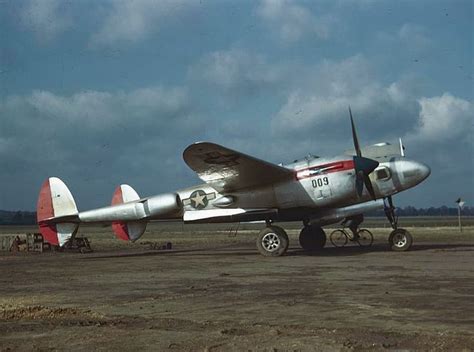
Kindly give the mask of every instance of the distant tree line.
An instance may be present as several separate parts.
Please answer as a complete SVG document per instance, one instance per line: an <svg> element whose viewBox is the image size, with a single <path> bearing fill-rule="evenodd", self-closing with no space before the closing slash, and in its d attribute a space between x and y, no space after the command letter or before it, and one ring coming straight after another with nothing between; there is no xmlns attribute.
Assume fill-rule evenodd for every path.
<svg viewBox="0 0 474 352"><path fill-rule="evenodd" d="M457 216L458 212L458 207L447 207L447 206L423 208L418 208L411 206L407 206L405 207L397 208L397 214L402 217L405 216ZM6 211L0 210L0 225L32 225L36 224L36 212L20 211ZM465 207L462 210L462 216L474 216L474 207ZM377 211L365 214L368 216L384 217L385 215L384 210L382 209Z"/></svg>
<svg viewBox="0 0 474 352"><path fill-rule="evenodd" d="M18 211L6 211L0 210L0 225L31 225L36 224L36 212Z"/></svg>
<svg viewBox="0 0 474 352"><path fill-rule="evenodd" d="M396 213L400 216L457 216L458 212L458 207L449 207L445 206L437 207L422 208L418 208L411 206L407 206L405 207L397 207ZM466 206L462 208L461 213L464 216L474 216L474 207L468 207ZM382 209L371 213L367 214L369 216L385 216L384 210Z"/></svg>

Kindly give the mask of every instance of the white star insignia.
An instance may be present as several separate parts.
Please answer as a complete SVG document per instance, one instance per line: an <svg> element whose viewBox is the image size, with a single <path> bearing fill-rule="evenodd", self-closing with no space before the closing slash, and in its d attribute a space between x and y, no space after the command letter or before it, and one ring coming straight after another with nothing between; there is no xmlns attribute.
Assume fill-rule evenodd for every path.
<svg viewBox="0 0 474 352"><path fill-rule="evenodd" d="M206 194L200 194L198 193L194 196L196 197L190 198L195 204L195 207L199 207L197 206L200 205L205 206L204 199L206 198Z"/></svg>

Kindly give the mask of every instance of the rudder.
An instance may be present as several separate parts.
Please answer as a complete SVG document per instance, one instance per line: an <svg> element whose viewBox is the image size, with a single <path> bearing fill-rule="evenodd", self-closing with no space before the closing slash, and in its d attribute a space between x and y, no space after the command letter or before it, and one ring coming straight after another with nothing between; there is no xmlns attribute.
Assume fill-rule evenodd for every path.
<svg viewBox="0 0 474 352"><path fill-rule="evenodd" d="M147 222L139 221L116 221L112 223L112 228L117 238L126 241L135 241L142 236L146 229ZM130 185L123 184L117 187L113 195L111 204L114 205L135 201L141 199L137 193Z"/></svg>
<svg viewBox="0 0 474 352"><path fill-rule="evenodd" d="M40 191L37 206L37 222L41 233L48 242L54 245L62 246L77 232L78 226L78 211L73 196L63 181L56 177L49 177L43 184Z"/></svg>

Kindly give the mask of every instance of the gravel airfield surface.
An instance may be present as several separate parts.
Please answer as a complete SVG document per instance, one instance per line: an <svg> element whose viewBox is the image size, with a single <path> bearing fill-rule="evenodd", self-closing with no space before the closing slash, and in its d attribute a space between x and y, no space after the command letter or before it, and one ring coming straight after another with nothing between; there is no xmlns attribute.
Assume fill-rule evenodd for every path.
<svg viewBox="0 0 474 352"><path fill-rule="evenodd" d="M389 251L387 243L389 228L370 228L375 237L374 245L367 250L354 245L339 249L329 245L320 253L303 253L298 244L298 228L289 228L290 248L286 256L275 258L261 257L255 247L256 232L261 225L243 226L237 233L227 225L192 226L152 224L146 234L135 244L116 241L109 228L85 227L80 231L91 240L94 252L86 254L53 252L43 253L0 253L0 351L96 350L189 351L338 351L433 350L446 351L474 349L474 226L467 226L461 235L455 227L407 227L416 239L411 251L400 253ZM2 227L0 233L35 232L34 228ZM172 250L155 250L151 247L172 242Z"/></svg>

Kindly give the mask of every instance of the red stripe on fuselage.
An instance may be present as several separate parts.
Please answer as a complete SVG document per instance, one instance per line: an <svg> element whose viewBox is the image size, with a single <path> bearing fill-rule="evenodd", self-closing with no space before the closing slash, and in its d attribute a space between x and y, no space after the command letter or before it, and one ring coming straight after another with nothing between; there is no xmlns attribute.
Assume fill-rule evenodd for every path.
<svg viewBox="0 0 474 352"><path fill-rule="evenodd" d="M317 165L302 169L296 171L295 177L299 180L322 175L332 173L345 171L354 169L354 160L344 160L342 161L332 162L330 163ZM307 175L303 175L299 176L297 175L305 172L305 171L310 173ZM311 170L315 172L314 174L311 174ZM316 173L317 170L321 170L320 172Z"/></svg>

